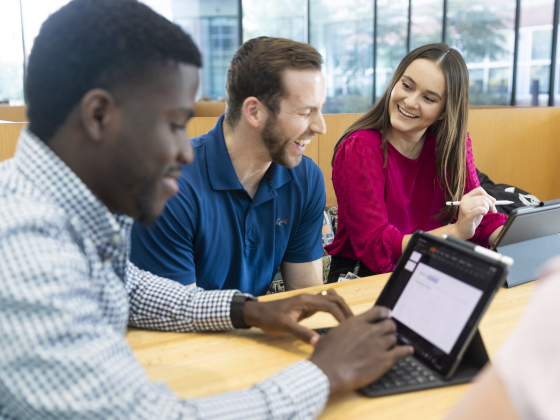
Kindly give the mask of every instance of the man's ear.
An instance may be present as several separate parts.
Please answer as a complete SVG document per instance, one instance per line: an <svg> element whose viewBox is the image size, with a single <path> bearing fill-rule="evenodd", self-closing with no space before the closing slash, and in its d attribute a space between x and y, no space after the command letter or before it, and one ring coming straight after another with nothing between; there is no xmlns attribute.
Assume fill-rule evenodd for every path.
<svg viewBox="0 0 560 420"><path fill-rule="evenodd" d="M114 97L107 91L103 89L92 89L85 94L80 102L80 112L81 122L85 130L90 138L95 141L101 141L103 138L103 133L107 128L117 117L117 109Z"/></svg>
<svg viewBox="0 0 560 420"><path fill-rule="evenodd" d="M268 113L265 106L255 97L247 97L244 101L242 105L242 114L244 118L250 126L254 128L258 128L263 127L265 123L268 116Z"/></svg>

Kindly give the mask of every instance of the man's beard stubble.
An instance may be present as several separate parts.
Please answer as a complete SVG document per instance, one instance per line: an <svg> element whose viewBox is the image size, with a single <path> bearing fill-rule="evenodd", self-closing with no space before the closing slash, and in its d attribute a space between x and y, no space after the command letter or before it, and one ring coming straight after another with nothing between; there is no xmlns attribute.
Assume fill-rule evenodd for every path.
<svg viewBox="0 0 560 420"><path fill-rule="evenodd" d="M285 138L278 127L279 125L276 118L269 118L266 123L261 133L261 137L271 157L271 161L288 168L292 168L298 165L302 159L301 155L296 158L295 161L290 159L288 152L289 147L292 141L290 138Z"/></svg>

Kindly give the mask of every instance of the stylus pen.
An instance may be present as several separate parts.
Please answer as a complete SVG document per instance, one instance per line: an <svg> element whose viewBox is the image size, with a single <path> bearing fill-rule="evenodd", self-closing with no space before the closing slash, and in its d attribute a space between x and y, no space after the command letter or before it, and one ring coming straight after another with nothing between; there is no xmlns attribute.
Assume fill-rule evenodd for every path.
<svg viewBox="0 0 560 420"><path fill-rule="evenodd" d="M456 243L462 246L472 249L473 251L486 256L495 260L500 261L506 265L510 266L513 265L514 261L511 257L500 254L496 252L467 241L462 240L449 235L443 234L443 238L453 243Z"/></svg>
<svg viewBox="0 0 560 420"><path fill-rule="evenodd" d="M514 203L513 201L505 200L498 200L494 202L494 205L509 205ZM460 201L449 201L445 203L447 204L445 205L451 205L455 206L460 205Z"/></svg>

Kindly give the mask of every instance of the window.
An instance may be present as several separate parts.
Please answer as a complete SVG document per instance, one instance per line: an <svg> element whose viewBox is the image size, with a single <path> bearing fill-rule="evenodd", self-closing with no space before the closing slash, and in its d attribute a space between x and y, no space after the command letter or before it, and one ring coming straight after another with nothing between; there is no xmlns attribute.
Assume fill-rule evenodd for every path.
<svg viewBox="0 0 560 420"><path fill-rule="evenodd" d="M203 59L203 66L200 79L199 96L215 99L219 99L225 97L225 85L227 69L234 53L240 45L239 32L239 9L237 0L172 0L173 21L190 34L201 51Z"/></svg>
<svg viewBox="0 0 560 420"><path fill-rule="evenodd" d="M448 43L459 50L466 61L470 76L470 105L508 105L511 99L513 67L515 14L516 0L495 0L491 2L483 0L448 0L448 21L446 37Z"/></svg>
<svg viewBox="0 0 560 420"><path fill-rule="evenodd" d="M443 0L411 0L411 23L410 46L410 51L426 44L442 42L442 32Z"/></svg>
<svg viewBox="0 0 560 420"><path fill-rule="evenodd" d="M311 27L310 32L310 42L321 54L324 60L323 71L325 75L327 91L327 103L323 109L323 113L344 113L365 112L372 106L373 96L373 2L369 0L310 0Z"/></svg>
<svg viewBox="0 0 560 420"><path fill-rule="evenodd" d="M535 105L544 106L548 105L548 93L550 73L554 0L522 0L521 4L519 49L517 85L516 90L516 105L526 106ZM533 88L538 85L538 91Z"/></svg>
<svg viewBox="0 0 560 420"><path fill-rule="evenodd" d="M376 80L376 89L375 94L377 99L381 96L387 87L393 74L401 60L407 53L406 49L408 34L408 10L409 4L408 0L377 0L377 41Z"/></svg>
<svg viewBox="0 0 560 420"><path fill-rule="evenodd" d="M401 60L409 51L429 43L445 41L460 51L466 61L470 77L470 105L548 105L548 94L551 87L555 92L554 102L560 105L560 44L558 48L554 79L550 75L551 67L554 0L521 0L517 60L514 64L516 0L296 0L272 1L248 0L140 0L190 33L201 51L203 58L198 95L216 100L224 97L227 68L234 53L243 41L259 36L276 36L309 43L319 50L324 60L323 70L326 80L327 98L324 113L366 112L384 91ZM0 7L0 99L14 104L24 102L23 83L26 60L42 22L54 11L70 0L6 0ZM514 72L516 76L515 90L513 84ZM442 16L446 1L446 16Z"/></svg>
<svg viewBox="0 0 560 420"><path fill-rule="evenodd" d="M21 22L20 7L19 2L12 1L3 3L0 15L0 104L23 104L24 55L23 50Z"/></svg>
<svg viewBox="0 0 560 420"><path fill-rule="evenodd" d="M262 36L270 36L290 39L301 42L307 42L306 32L307 28L307 4L305 0L262 1L260 0L243 0L243 41Z"/></svg>

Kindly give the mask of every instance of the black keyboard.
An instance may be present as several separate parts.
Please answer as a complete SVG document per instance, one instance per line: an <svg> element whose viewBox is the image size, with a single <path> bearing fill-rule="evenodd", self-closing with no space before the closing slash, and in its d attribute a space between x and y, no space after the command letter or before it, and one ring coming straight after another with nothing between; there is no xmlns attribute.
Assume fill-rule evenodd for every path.
<svg viewBox="0 0 560 420"><path fill-rule="evenodd" d="M396 363L392 368L376 381L360 389L360 391L366 395L372 397L404 393L418 390L439 387L446 383L435 373L413 357L409 356ZM320 328L314 330L320 334L325 334L332 328Z"/></svg>
<svg viewBox="0 0 560 420"><path fill-rule="evenodd" d="M369 396L377 396L388 395L435 387L439 386L444 382L434 372L412 357L408 357L396 363L392 368L376 381L361 389L363 393Z"/></svg>

